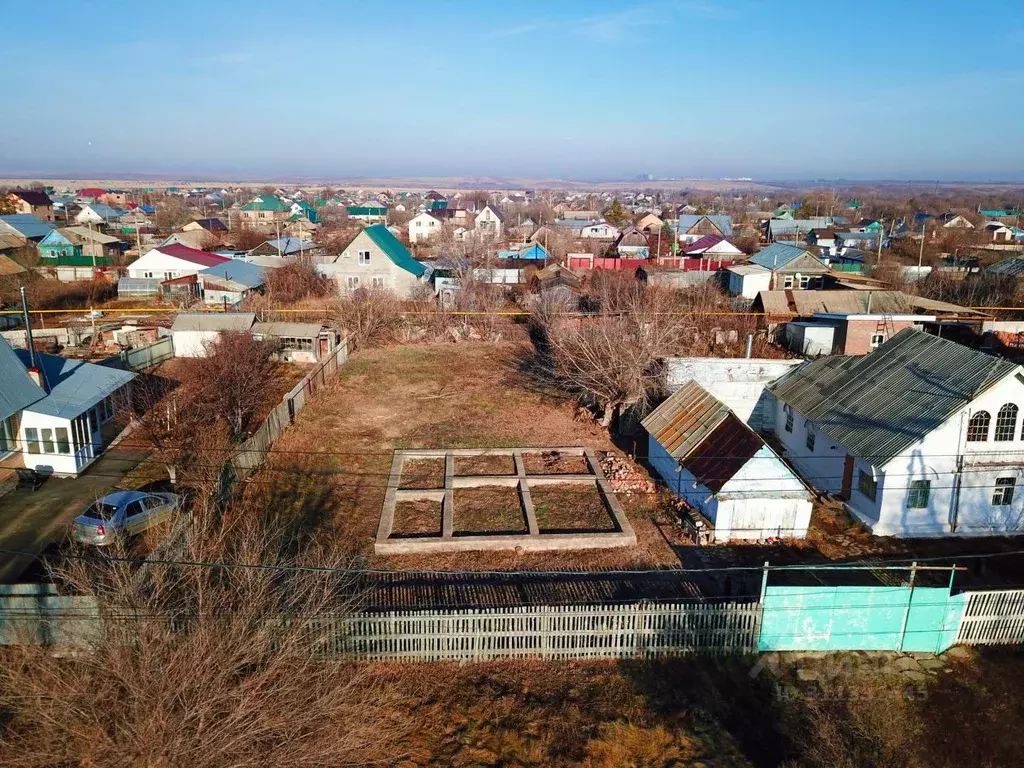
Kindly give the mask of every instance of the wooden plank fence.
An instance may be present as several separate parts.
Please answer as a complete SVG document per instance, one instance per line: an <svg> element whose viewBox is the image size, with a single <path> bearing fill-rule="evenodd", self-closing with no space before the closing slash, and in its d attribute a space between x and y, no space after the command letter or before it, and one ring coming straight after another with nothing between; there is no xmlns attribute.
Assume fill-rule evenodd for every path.
<svg viewBox="0 0 1024 768"><path fill-rule="evenodd" d="M694 603L652 604L523 606L510 608L413 611L366 613L344 618L335 634L336 643L325 642L324 653L368 660L444 661L474 661L515 658L552 659L595 659L645 657L700 653L724 654L756 652L760 611L758 602Z"/></svg>
<svg viewBox="0 0 1024 768"><path fill-rule="evenodd" d="M958 632L954 644L977 645L1023 643L1024 639L1024 590L1003 590L1005 591L975 592L965 592L965 604Z"/></svg>
<svg viewBox="0 0 1024 768"><path fill-rule="evenodd" d="M270 413L263 423L239 449L231 461L235 479L245 479L261 465L277 438L285 428L292 424L297 416L315 393L326 385L329 380L337 376L341 368L347 360L350 349L347 336L341 340L335 350L304 377L282 400Z"/></svg>

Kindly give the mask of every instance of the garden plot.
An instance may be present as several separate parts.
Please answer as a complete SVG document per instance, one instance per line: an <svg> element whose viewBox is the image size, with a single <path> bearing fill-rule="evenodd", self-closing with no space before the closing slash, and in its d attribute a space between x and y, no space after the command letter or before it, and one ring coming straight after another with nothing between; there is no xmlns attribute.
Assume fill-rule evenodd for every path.
<svg viewBox="0 0 1024 768"><path fill-rule="evenodd" d="M621 547L636 544L636 536L608 484L594 454L586 448L547 449L432 449L395 451L375 543L377 554L413 554L484 550L542 551ZM436 529L436 504L440 505L440 532ZM438 466L442 467L441 487L436 486ZM551 472L529 471L529 467L547 467ZM514 473L502 473L510 463Z"/></svg>

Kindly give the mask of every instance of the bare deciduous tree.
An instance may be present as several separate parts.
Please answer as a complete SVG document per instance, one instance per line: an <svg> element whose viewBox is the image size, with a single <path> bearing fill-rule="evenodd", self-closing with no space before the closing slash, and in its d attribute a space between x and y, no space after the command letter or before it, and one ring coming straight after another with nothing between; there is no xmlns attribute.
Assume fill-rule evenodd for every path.
<svg viewBox="0 0 1024 768"><path fill-rule="evenodd" d="M396 731L389 715L393 694L374 684L367 670L336 656L345 649L343 619L351 613L357 593L354 571L349 557L295 537L290 526L253 508L237 507L224 516L196 509L184 535L180 561L138 563L114 559L65 560L52 574L71 592L95 599L97 619L80 621L86 643L72 654L54 654L52 648L27 644L9 648L0 672L0 701L8 718L0 742L4 765L185 766L203 767L288 765L297 768L327 765L372 765L393 759Z"/></svg>
<svg viewBox="0 0 1024 768"><path fill-rule="evenodd" d="M675 301L670 292L645 287L633 281L609 278L603 287L599 286L597 315L577 319L558 316L553 322L549 316L536 315L542 340L536 357L540 373L579 398L582 404L593 406L602 413L602 425L611 427L625 406L636 406L642 411L648 408L662 387L658 363L660 359L676 350L681 341L682 327L675 313Z"/></svg>
<svg viewBox="0 0 1024 768"><path fill-rule="evenodd" d="M336 316L336 323L348 333L349 337L359 347L365 346L369 347L385 345L395 340L400 331L402 323L401 310L401 303L392 291L382 288L362 287L343 296L337 303Z"/></svg>

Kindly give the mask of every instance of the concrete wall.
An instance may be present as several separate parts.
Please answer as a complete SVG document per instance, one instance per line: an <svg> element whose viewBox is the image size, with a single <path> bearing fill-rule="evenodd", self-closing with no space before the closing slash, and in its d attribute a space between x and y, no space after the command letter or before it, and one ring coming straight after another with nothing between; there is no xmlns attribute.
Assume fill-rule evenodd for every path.
<svg viewBox="0 0 1024 768"><path fill-rule="evenodd" d="M687 358L665 358L666 384L669 392L675 392L685 382L692 379L717 398L756 431L771 431L774 421L773 405L764 389L766 384L775 380L803 361L732 358Z"/></svg>
<svg viewBox="0 0 1024 768"><path fill-rule="evenodd" d="M814 357L832 354L835 344L836 326L818 323L798 322L789 322L784 325L784 335L787 347L791 350L807 357Z"/></svg>

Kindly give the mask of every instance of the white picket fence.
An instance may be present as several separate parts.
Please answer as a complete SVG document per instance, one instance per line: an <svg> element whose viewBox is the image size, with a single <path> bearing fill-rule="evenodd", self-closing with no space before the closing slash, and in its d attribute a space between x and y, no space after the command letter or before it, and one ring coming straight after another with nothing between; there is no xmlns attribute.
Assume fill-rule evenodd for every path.
<svg viewBox="0 0 1024 768"><path fill-rule="evenodd" d="M761 608L757 602L731 603L692 603L652 604L520 606L507 608L435 610L367 613L341 619L335 631L323 631L321 653L370 660L447 661L472 661L515 658L554 659L589 659L645 657L699 653L722 654L756 652Z"/></svg>
<svg viewBox="0 0 1024 768"><path fill-rule="evenodd" d="M1005 590L986 592L968 592L964 594L965 601L961 621L954 644L975 645L1024 643L1024 590Z"/></svg>

